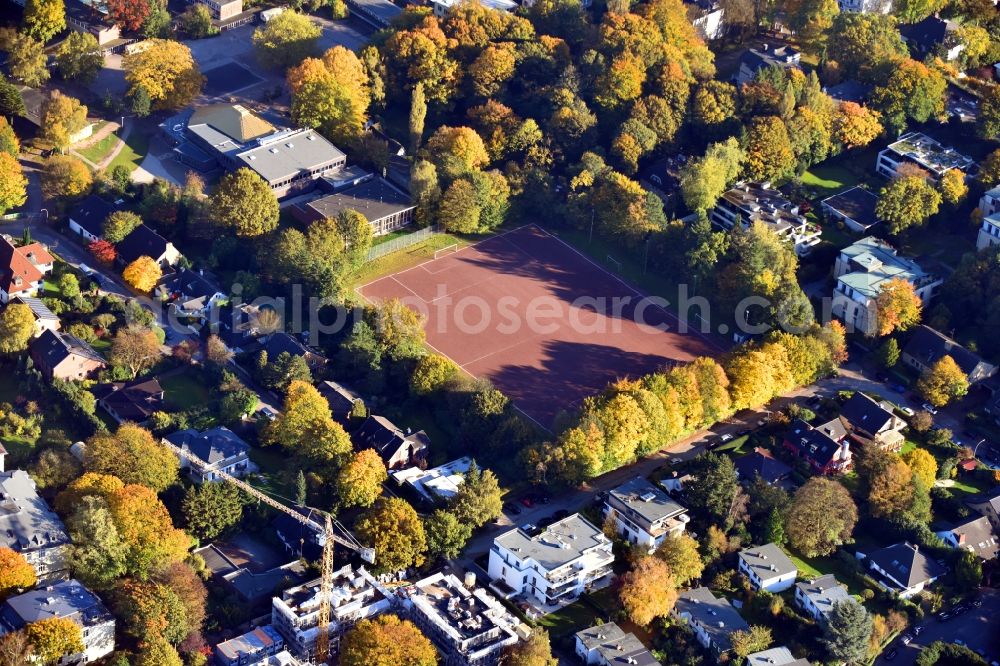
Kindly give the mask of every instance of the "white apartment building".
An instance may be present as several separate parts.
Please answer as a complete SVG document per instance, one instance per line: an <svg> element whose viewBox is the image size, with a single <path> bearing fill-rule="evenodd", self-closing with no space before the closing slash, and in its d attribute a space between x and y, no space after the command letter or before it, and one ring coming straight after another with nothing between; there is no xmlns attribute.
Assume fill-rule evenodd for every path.
<svg viewBox="0 0 1000 666"><path fill-rule="evenodd" d="M44 499L38 495L35 482L25 470L3 471L6 451L0 445L0 547L5 547L21 554L34 569L39 580L47 580L65 577L71 543L62 521L48 506Z"/></svg>
<svg viewBox="0 0 1000 666"><path fill-rule="evenodd" d="M696 639L705 649L710 650L717 660L732 649L731 636L734 631L749 631L749 626L728 599L716 597L706 586L687 590L681 592L673 610L675 616L686 621L688 627L693 633Z"/></svg>
<svg viewBox="0 0 1000 666"><path fill-rule="evenodd" d="M941 277L924 271L915 261L898 255L896 250L886 242L874 237L867 237L841 250L834 267L834 276L837 282L833 293L832 313L850 327L869 336L877 330L876 300L884 285L894 279L903 279L913 285L917 295L925 305L929 302L943 281Z"/></svg>
<svg viewBox="0 0 1000 666"><path fill-rule="evenodd" d="M329 629L331 652L339 650L339 640L343 633L359 621L388 611L392 605L392 594L362 567L354 571L349 564L335 572L330 598L330 620ZM314 657L318 631L317 627L320 604L320 579L291 588L272 600L271 623L284 639L287 647L296 657L308 661Z"/></svg>
<svg viewBox="0 0 1000 666"><path fill-rule="evenodd" d="M611 576L614 559L611 540L599 529L578 514L572 514L533 536L520 527L496 537L490 552L488 570L494 589L507 598L521 595L540 604L544 612L550 612L559 606L575 599L595 583Z"/></svg>
<svg viewBox="0 0 1000 666"><path fill-rule="evenodd" d="M983 218L978 234L977 241L977 250L982 250L989 247L1000 244L1000 214L992 214Z"/></svg>
<svg viewBox="0 0 1000 666"><path fill-rule="evenodd" d="M879 153L876 163L876 172L887 178L895 177L900 166L907 163L915 164L928 172L935 181L948 171L957 169L968 175L970 170L975 167L975 161L950 147L946 147L931 137L918 132L908 132Z"/></svg>
<svg viewBox="0 0 1000 666"><path fill-rule="evenodd" d="M689 520L687 509L673 499L666 493L641 476L637 477L610 491L605 501L603 510L605 517L613 516L617 533L630 543L644 546L651 552L657 548L668 535L682 534Z"/></svg>
<svg viewBox="0 0 1000 666"><path fill-rule="evenodd" d="M1000 185L985 192L980 199L978 207L984 217L994 215L1000 213Z"/></svg>
<svg viewBox="0 0 1000 666"><path fill-rule="evenodd" d="M774 543L770 543L758 547L748 548L738 552L738 568L741 574L746 576L755 590L766 590L773 593L777 593L789 589L793 585L798 574L797 568L787 555Z"/></svg>
<svg viewBox="0 0 1000 666"><path fill-rule="evenodd" d="M710 221L717 227L725 230L732 229L738 221L745 229L757 222L763 223L791 243L799 256L804 256L816 245L820 243L821 230L819 226L809 222L799 212L799 208L786 198L779 190L772 188L769 183L746 183L740 182L723 194L710 214Z"/></svg>
<svg viewBox="0 0 1000 666"><path fill-rule="evenodd" d="M847 587L838 582L834 574L827 574L816 579L803 582L796 583L794 600L797 606L811 617L818 622L824 622L836 603L850 597Z"/></svg>
<svg viewBox="0 0 1000 666"><path fill-rule="evenodd" d="M490 666L497 664L504 650L518 642L519 636L516 630L521 622L507 611L499 601L483 588L470 590L454 575L440 572L398 591L409 618L427 636L432 640L443 657L444 666Z"/></svg>
<svg viewBox="0 0 1000 666"><path fill-rule="evenodd" d="M838 0L838 4L841 12L868 13L874 13L887 14L891 11L892 5L892 0Z"/></svg>

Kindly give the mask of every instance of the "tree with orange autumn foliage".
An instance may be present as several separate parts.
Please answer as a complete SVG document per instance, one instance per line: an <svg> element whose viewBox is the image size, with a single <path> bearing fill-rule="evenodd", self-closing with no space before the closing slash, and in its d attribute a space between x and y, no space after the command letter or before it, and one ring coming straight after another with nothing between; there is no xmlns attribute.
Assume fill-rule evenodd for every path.
<svg viewBox="0 0 1000 666"><path fill-rule="evenodd" d="M647 556L638 560L632 570L621 576L619 595L622 605L630 620L641 626L648 626L655 618L668 616L678 597L675 581L670 573L668 565L661 559L651 556Z"/></svg>

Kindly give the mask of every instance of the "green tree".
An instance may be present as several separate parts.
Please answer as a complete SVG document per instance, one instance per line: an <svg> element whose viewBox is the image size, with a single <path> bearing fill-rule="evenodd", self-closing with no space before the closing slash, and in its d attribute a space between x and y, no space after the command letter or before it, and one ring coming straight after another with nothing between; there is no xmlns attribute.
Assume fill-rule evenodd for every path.
<svg viewBox="0 0 1000 666"><path fill-rule="evenodd" d="M832 553L836 547L849 539L858 520L857 507L845 487L836 481L820 477L814 477L796 491L789 508L785 529L791 546L808 558Z"/></svg>
<svg viewBox="0 0 1000 666"><path fill-rule="evenodd" d="M732 137L723 142L710 145L702 158L691 160L681 168L680 187L685 204L692 210L707 210L712 209L718 199L738 177L743 154L736 139Z"/></svg>
<svg viewBox="0 0 1000 666"><path fill-rule="evenodd" d="M503 491L500 487L498 479L492 471L487 469L482 469L473 461L455 495L452 499L449 508L462 522L476 528L496 519L502 512L502 499Z"/></svg>
<svg viewBox="0 0 1000 666"><path fill-rule="evenodd" d="M887 224L891 233L898 234L910 227L923 225L929 217L937 213L942 199L941 194L925 179L919 176L905 176L895 178L881 190L875 214Z"/></svg>
<svg viewBox="0 0 1000 666"><path fill-rule="evenodd" d="M35 332L33 314L28 306L20 303L15 303L7 306L0 314L0 353L7 354L13 354L25 351Z"/></svg>
<svg viewBox="0 0 1000 666"><path fill-rule="evenodd" d="M439 508L424 520L424 527L426 535L428 552L432 555L441 557L445 559L453 559L458 557L472 533L472 526L460 520L454 513Z"/></svg>
<svg viewBox="0 0 1000 666"><path fill-rule="evenodd" d="M917 389L926 400L936 407L942 407L952 400L965 396L969 389L969 381L967 376L950 355L945 355L940 358L922 374L917 383Z"/></svg>
<svg viewBox="0 0 1000 666"><path fill-rule="evenodd" d="M685 496L691 508L717 520L721 520L731 525L731 513L740 490L738 475L732 460L729 456L710 453L697 459L691 471L692 480L685 485Z"/></svg>
<svg viewBox="0 0 1000 666"><path fill-rule="evenodd" d="M426 160L419 159L414 163L410 176L410 191L417 206L415 217L417 223L423 226L429 225L436 217L436 210L442 194L436 168L433 163Z"/></svg>
<svg viewBox="0 0 1000 666"><path fill-rule="evenodd" d="M866 81L874 81L888 65L900 62L908 57L908 50L901 37L895 17L885 15L875 12L842 12L834 18L827 46L827 57L840 65L848 76L857 76Z"/></svg>
<svg viewBox="0 0 1000 666"><path fill-rule="evenodd" d="M359 540L375 548L376 554L376 565L380 571L396 571L423 564L427 546L423 523L411 505L402 499L382 497L357 522L355 527Z"/></svg>
<svg viewBox="0 0 1000 666"><path fill-rule="evenodd" d="M478 204L475 186L467 179L457 179L450 185L441 198L438 208L438 219L446 231L469 234L479 231L481 210Z"/></svg>
<svg viewBox="0 0 1000 666"><path fill-rule="evenodd" d="M895 338L890 337L880 346L877 353L879 364L883 367L887 369L894 367L898 361L901 353L898 343Z"/></svg>
<svg viewBox="0 0 1000 666"><path fill-rule="evenodd" d="M307 497L307 487L305 475L303 471L299 469L296 476L295 487L295 495L294 499L296 504L303 507L306 503Z"/></svg>
<svg viewBox="0 0 1000 666"><path fill-rule="evenodd" d="M97 434L88 439L83 463L86 471L115 476L127 484L142 484L160 493L177 481L179 465L177 456L155 439L149 431L133 423L123 423L114 434L106 433Z"/></svg>
<svg viewBox="0 0 1000 666"><path fill-rule="evenodd" d="M982 560L973 552L966 550L962 550L955 567L955 572L956 582L961 589L968 591L975 590L982 584L983 574Z"/></svg>
<svg viewBox="0 0 1000 666"><path fill-rule="evenodd" d="M66 28L64 0L26 0L24 7L24 27L27 34L43 43L48 41Z"/></svg>
<svg viewBox="0 0 1000 666"><path fill-rule="evenodd" d="M226 482L204 482L196 486L189 486L185 492L181 507L189 532L205 541L211 541L241 521L243 514L243 502L238 488Z"/></svg>
<svg viewBox="0 0 1000 666"><path fill-rule="evenodd" d="M294 380L289 383L282 413L266 427L262 435L262 441L269 444L280 443L285 450L319 468L321 475L330 478L352 449L350 440L342 426L333 420L328 403L316 389L305 381Z"/></svg>
<svg viewBox="0 0 1000 666"><path fill-rule="evenodd" d="M33 38L25 32L20 32L14 34L5 48L8 54L8 70L12 78L29 87L41 87L50 77L43 43Z"/></svg>
<svg viewBox="0 0 1000 666"><path fill-rule="evenodd" d="M0 74L0 114L9 118L15 116L24 116L26 111L20 91Z"/></svg>
<svg viewBox="0 0 1000 666"><path fill-rule="evenodd" d="M382 485L387 479L387 473L385 465L377 452L373 449L365 449L355 453L339 472L336 485L338 495L343 503L347 506L370 507L382 493Z"/></svg>
<svg viewBox="0 0 1000 666"><path fill-rule="evenodd" d="M885 115L889 123L898 128L905 126L905 118L920 123L926 122L933 117L941 117L945 110L945 96L947 82L941 72L912 59L907 59L895 65L885 85L874 88L871 94L871 103Z"/></svg>
<svg viewBox="0 0 1000 666"><path fill-rule="evenodd" d="M73 544L70 561L73 574L89 587L100 590L108 589L114 581L124 575L126 570L127 547L123 542L109 510L107 501L103 497L84 496L75 507L67 523Z"/></svg>
<svg viewBox="0 0 1000 666"><path fill-rule="evenodd" d="M428 396L442 389L454 378L458 375L459 370L458 366L448 358L438 354L429 354L419 359L410 377L410 392L417 396Z"/></svg>
<svg viewBox="0 0 1000 666"><path fill-rule="evenodd" d="M297 64L316 53L318 41L322 33L320 27L308 16L292 10L287 10L254 31L252 39L258 58L267 66L277 68L286 68Z"/></svg>
<svg viewBox="0 0 1000 666"><path fill-rule="evenodd" d="M771 646L773 642L771 629L765 626L757 625L751 625L749 630L738 630L733 632L730 638L733 649L733 653L740 658L745 658L750 654L764 650Z"/></svg>
<svg viewBox="0 0 1000 666"><path fill-rule="evenodd" d="M208 37L218 33L218 30L213 23L212 15L208 7L199 3L191 4L179 17L179 23L181 28L185 34L194 39L200 39Z"/></svg>
<svg viewBox="0 0 1000 666"><path fill-rule="evenodd" d="M233 228L238 236L247 237L255 237L271 232L277 227L279 215L279 207L277 199L268 184L258 175L247 168L241 168L236 171L228 174L223 177L211 198L211 208L218 223L223 226Z"/></svg>
<svg viewBox="0 0 1000 666"><path fill-rule="evenodd" d="M409 127L410 147L411 153L416 154L420 146L424 129L427 107L423 84L419 82L414 86L411 95L411 104L409 116Z"/></svg>
<svg viewBox="0 0 1000 666"><path fill-rule="evenodd" d="M120 242L133 231L142 224L142 219L135 213L128 211L115 211L105 220L102 226L102 235L103 239L115 245Z"/></svg>
<svg viewBox="0 0 1000 666"><path fill-rule="evenodd" d="M771 512L768 515L763 534L764 535L762 540L768 543L774 543L782 546L787 541L784 525L785 520L780 511L776 508L772 508Z"/></svg>
<svg viewBox="0 0 1000 666"><path fill-rule="evenodd" d="M980 101L980 106L979 115L977 121L977 132L979 136L985 139L994 139L1000 135L1000 88L993 86L986 91Z"/></svg>
<svg viewBox="0 0 1000 666"><path fill-rule="evenodd" d="M845 599L834 604L833 608L823 629L823 642L831 658L840 661L851 663L864 663L867 657L869 637L872 631L873 621L866 609L858 602L853 599Z"/></svg>

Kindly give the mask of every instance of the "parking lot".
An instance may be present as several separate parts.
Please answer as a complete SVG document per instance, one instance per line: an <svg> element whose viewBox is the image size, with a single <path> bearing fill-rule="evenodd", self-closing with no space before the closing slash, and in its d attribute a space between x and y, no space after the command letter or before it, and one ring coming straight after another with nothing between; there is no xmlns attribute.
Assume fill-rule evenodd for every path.
<svg viewBox="0 0 1000 666"><path fill-rule="evenodd" d="M970 648L984 655L989 663L1000 658L1000 591L984 588L981 593L982 605L978 608L972 608L957 617L942 622L935 617L929 617L919 624L922 628L921 635L904 647L901 640L897 639L882 656L879 663L899 664L903 666L914 664L921 650L935 641L954 642L960 641ZM894 659L886 659L892 649L898 651Z"/></svg>

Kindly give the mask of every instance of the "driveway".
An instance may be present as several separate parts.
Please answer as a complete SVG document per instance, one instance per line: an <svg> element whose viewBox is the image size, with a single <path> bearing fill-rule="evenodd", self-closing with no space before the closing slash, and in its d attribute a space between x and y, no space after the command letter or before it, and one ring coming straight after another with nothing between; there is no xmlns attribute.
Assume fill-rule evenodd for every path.
<svg viewBox="0 0 1000 666"><path fill-rule="evenodd" d="M979 608L973 608L958 617L942 622L931 616L918 625L924 628L920 636L904 647L898 638L890 646L898 651L897 656L891 661L881 657L877 663L905 666L913 665L922 649L936 641L952 642L961 641L970 648L984 654L989 662L1000 658L1000 591L983 587L981 594L983 605Z"/></svg>

